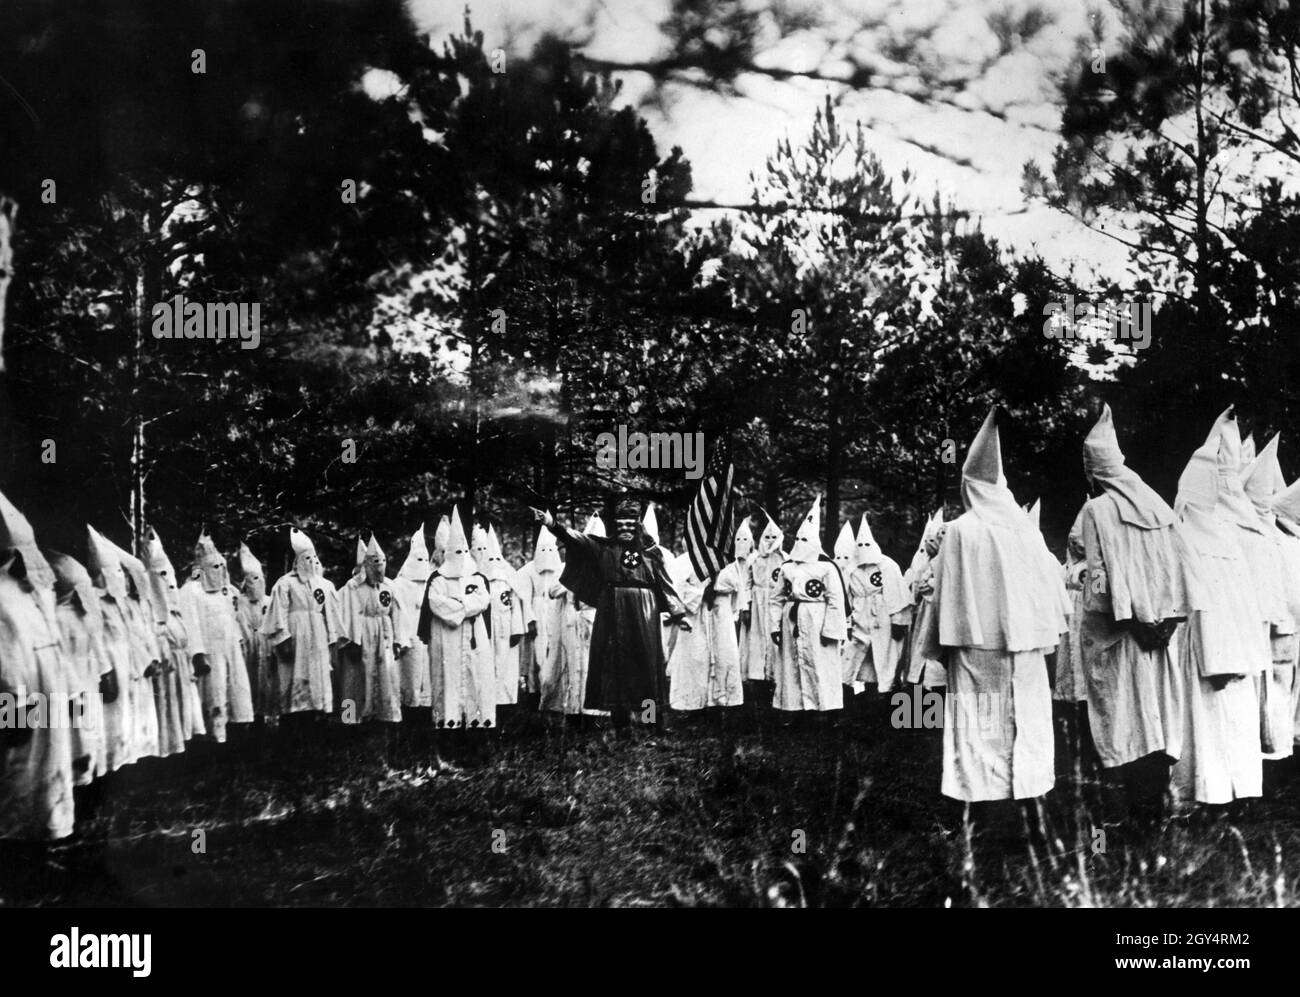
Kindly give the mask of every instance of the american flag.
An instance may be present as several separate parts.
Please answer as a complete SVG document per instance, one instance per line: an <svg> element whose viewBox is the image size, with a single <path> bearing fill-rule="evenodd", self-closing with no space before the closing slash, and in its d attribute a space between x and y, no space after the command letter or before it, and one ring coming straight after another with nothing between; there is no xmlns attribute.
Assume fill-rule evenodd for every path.
<svg viewBox="0 0 1300 997"><path fill-rule="evenodd" d="M735 491L733 487L734 467L726 448L720 445L713 450L698 492L689 508L686 526L686 538L688 554L697 578L706 582L712 580L726 564L734 530Z"/></svg>

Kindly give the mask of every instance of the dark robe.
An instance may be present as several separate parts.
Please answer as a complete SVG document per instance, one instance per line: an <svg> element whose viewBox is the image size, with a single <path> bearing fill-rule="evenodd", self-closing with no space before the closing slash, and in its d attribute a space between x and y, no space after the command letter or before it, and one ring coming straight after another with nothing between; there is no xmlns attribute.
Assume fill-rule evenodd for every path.
<svg viewBox="0 0 1300 997"><path fill-rule="evenodd" d="M595 606L584 708L611 711L642 711L649 699L657 712L667 706L666 667L661 638L660 612L680 618L686 610L668 574L661 552L636 542L626 548L617 540L590 536L556 525L552 530L567 556L560 580L584 604Z"/></svg>

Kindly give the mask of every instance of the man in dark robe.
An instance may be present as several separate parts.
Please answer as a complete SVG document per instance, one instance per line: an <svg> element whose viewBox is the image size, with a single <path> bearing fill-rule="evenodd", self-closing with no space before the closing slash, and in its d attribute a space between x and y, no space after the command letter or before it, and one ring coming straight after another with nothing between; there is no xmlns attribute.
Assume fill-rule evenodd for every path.
<svg viewBox="0 0 1300 997"><path fill-rule="evenodd" d="M687 632L686 609L669 575L663 557L640 529L640 510L635 500L623 499L617 507L613 539L576 532L556 522L550 513L534 509L535 517L554 534L567 557L560 581L584 604L595 606L584 706L588 709L608 710L616 726L626 726L634 719L653 724L667 704L665 656L661 638L660 613Z"/></svg>

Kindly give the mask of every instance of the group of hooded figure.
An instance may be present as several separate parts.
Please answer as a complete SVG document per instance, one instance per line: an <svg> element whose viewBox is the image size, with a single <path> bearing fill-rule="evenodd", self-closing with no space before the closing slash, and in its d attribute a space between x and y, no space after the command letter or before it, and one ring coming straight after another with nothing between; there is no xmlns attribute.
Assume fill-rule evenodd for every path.
<svg viewBox="0 0 1300 997"><path fill-rule="evenodd" d="M1300 484L1285 486L1277 457L1277 436L1257 454L1242 438L1231 409L1222 414L1183 471L1172 508L1124 462L1110 409L1105 405L1083 442L1083 465L1090 492L1069 533L1066 564L1060 565L1045 547L1035 512L1019 508L1006 483L995 416L991 412L967 454L962 473L963 514L947 525L920 573L913 564L913 587L923 593L911 637L928 686L931 663L945 682L943 794L965 802L1039 798L1055 784L1053 699L1080 740L1079 750L1124 783L1134 816L1148 821L1166 814L1166 806L1222 805L1261 796L1264 762L1290 757L1297 727L1296 630L1300 615Z"/></svg>
<svg viewBox="0 0 1300 997"><path fill-rule="evenodd" d="M237 589L227 576L225 559L205 533L196 543L191 574L182 586L156 532L149 530L140 560L89 526L85 564L64 553L40 548L28 520L0 494L0 603L4 648L0 660L0 840L42 842L67 837L73 830L77 792L93 800L113 774L145 759L177 755L193 741L226 741L228 724L251 724L256 706L273 710L256 666L263 649L259 629L265 603L262 568L246 547L239 548L244 583Z"/></svg>
<svg viewBox="0 0 1300 997"><path fill-rule="evenodd" d="M245 543L238 548L239 585L210 536L200 535L184 585L152 529L139 559L88 527L86 563L39 547L29 522L2 494L0 510L0 840L49 841L73 832L75 787L87 787L144 758L170 756L266 717L287 724L336 714L344 724L428 717L439 730L493 729L521 701L567 717L611 716L615 726L654 721L662 705L685 713L767 700L783 713L840 711L853 693L911 685L944 692L942 793L965 802L1038 798L1055 785L1054 699L1078 718L1102 767L1123 773L1135 795L1172 792L1183 803L1221 804L1261 795L1263 762L1290 756L1300 713L1297 630L1300 619L1300 483L1284 484L1274 438L1256 455L1226 411L1186 467L1172 509L1125 464L1108 407L1082 443L1090 496L1073 525L1064 567L1049 553L1033 510L1020 508L1006 483L994 411L971 444L962 469L962 514L947 523L935 513L906 572L880 550L864 515L856 531L845 522L830 558L821 549L819 500L799 522L791 548L770 516L756 543L747 518L735 534L734 557L711 579L660 545L654 508L619 502L613 537L595 514L580 533L535 510L541 525L531 559L517 570L506 560L493 527L466 529L456 508L438 526L431 555L422 525L394 579L375 537L358 545L354 575L339 588L329 582L307 534L290 528L293 567L268 591L262 566Z"/></svg>

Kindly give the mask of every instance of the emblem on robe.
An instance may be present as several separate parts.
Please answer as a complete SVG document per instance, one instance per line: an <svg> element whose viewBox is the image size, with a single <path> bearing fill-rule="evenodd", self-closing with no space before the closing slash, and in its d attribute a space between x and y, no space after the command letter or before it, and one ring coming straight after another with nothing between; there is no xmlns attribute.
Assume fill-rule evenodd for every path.
<svg viewBox="0 0 1300 997"><path fill-rule="evenodd" d="M477 591L478 587L476 583L469 583L465 585L464 592L466 595L471 594Z"/></svg>
<svg viewBox="0 0 1300 997"><path fill-rule="evenodd" d="M511 591L507 588L500 593L500 600L504 606L509 607L512 605L512 600Z"/></svg>
<svg viewBox="0 0 1300 997"><path fill-rule="evenodd" d="M640 566L642 562L641 554L638 551L629 549L623 552L621 560L622 566L627 570L634 570Z"/></svg>
<svg viewBox="0 0 1300 997"><path fill-rule="evenodd" d="M318 605L323 605L325 601L325 596L322 588L316 588L313 592L313 597Z"/></svg>
<svg viewBox="0 0 1300 997"><path fill-rule="evenodd" d="M772 570L771 574L771 578L774 583L778 581L780 576L780 567L778 566Z"/></svg>
<svg viewBox="0 0 1300 997"><path fill-rule="evenodd" d="M883 587L882 571L876 569L869 577L870 584L874 587L878 589Z"/></svg>
<svg viewBox="0 0 1300 997"><path fill-rule="evenodd" d="M820 599L825 593L825 587L819 579L815 578L809 578L805 584L804 589L807 596L812 599Z"/></svg>
<svg viewBox="0 0 1300 997"><path fill-rule="evenodd" d="M386 590L381 590L379 594L379 601L381 605L386 608L391 604L392 598L391 594Z"/></svg>

